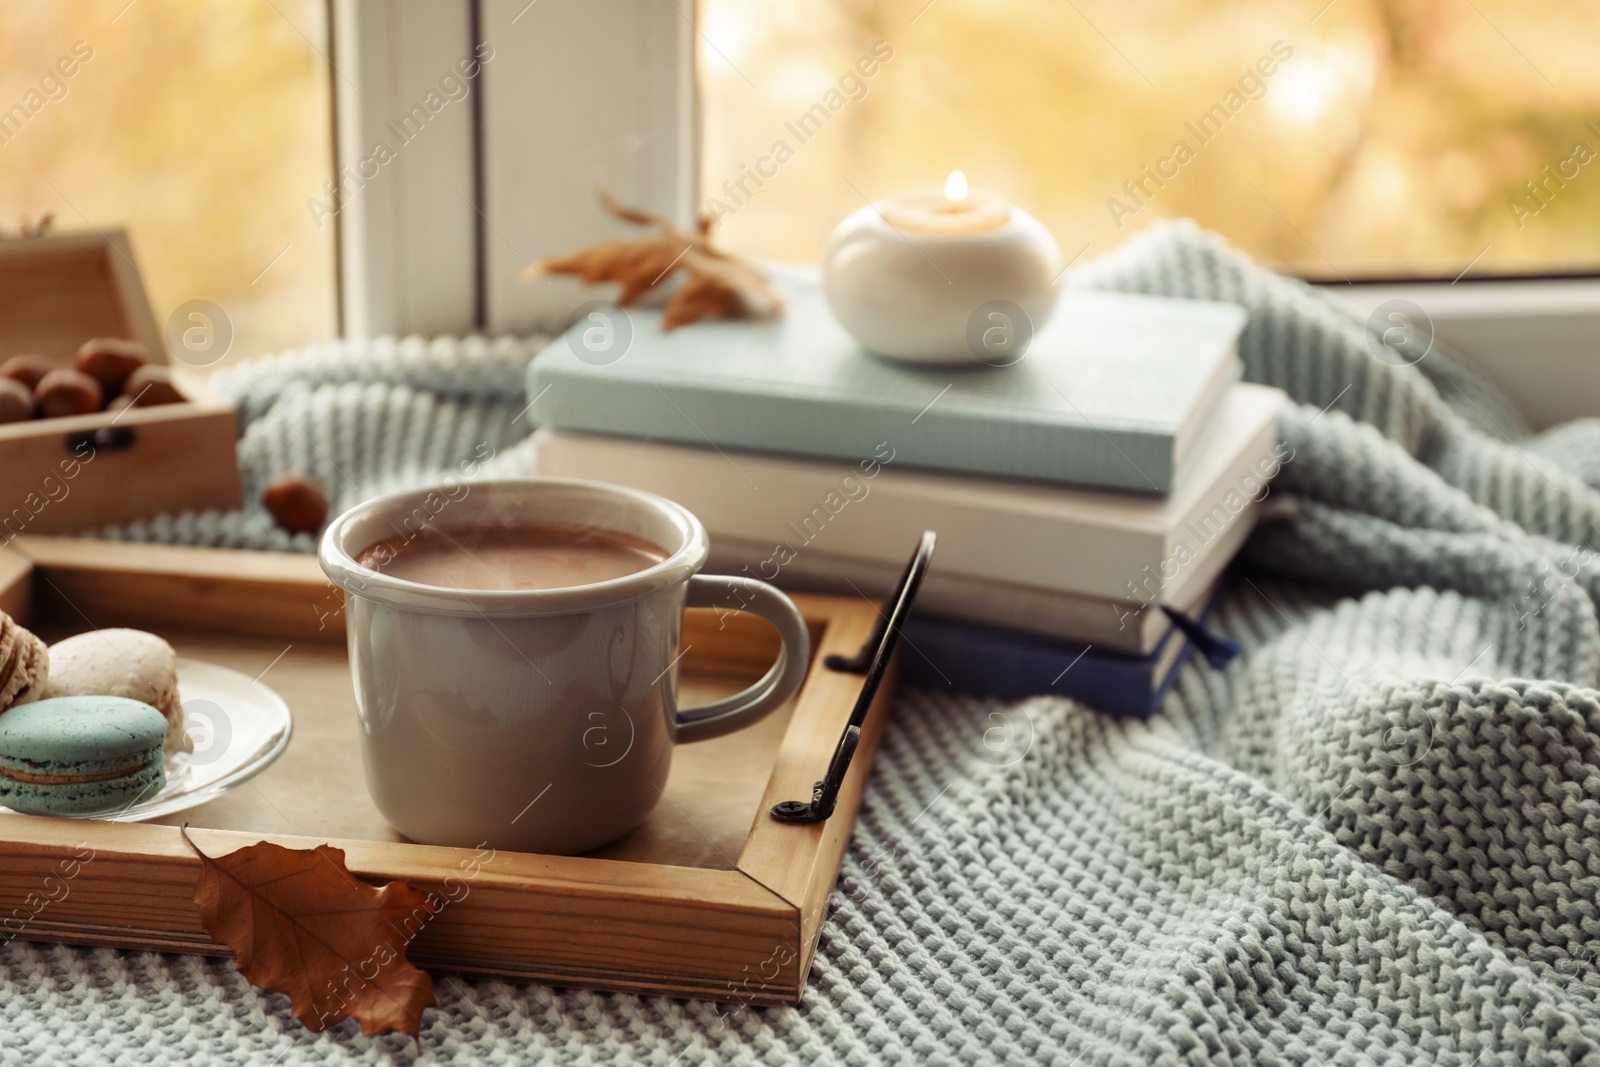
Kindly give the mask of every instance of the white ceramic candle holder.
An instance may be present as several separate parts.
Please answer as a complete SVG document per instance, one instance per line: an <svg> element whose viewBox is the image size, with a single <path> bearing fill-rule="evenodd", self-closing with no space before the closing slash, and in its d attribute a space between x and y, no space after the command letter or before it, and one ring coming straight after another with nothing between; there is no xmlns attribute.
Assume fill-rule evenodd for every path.
<svg viewBox="0 0 1600 1067"><path fill-rule="evenodd" d="M944 192L918 189L860 209L835 228L824 259L824 291L834 315L864 349L890 359L925 364L1009 365L1019 360L1055 307L1062 272L1059 248L1049 232L1035 218L990 192L975 189L969 196L957 172Z"/></svg>

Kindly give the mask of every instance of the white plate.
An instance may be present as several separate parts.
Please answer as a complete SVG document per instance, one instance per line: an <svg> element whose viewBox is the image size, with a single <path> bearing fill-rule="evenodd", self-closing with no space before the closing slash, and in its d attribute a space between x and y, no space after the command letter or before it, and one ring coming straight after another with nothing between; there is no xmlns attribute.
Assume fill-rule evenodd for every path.
<svg viewBox="0 0 1600 1067"><path fill-rule="evenodd" d="M236 671L208 663L180 658L177 663L180 695L193 751L167 755L166 784L160 791L117 812L69 817L131 822L179 812L210 801L261 772L281 754L291 737L292 721L288 707L272 689Z"/></svg>

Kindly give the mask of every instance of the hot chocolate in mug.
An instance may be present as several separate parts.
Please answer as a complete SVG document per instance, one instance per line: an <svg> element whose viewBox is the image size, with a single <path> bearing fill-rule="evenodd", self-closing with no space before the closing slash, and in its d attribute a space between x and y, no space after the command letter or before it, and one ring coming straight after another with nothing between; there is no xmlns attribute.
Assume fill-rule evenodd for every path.
<svg viewBox="0 0 1600 1067"><path fill-rule="evenodd" d="M801 685L809 660L809 636L803 617L785 593L752 578L698 575L709 553L708 533L692 513L667 499L631 489L577 480L532 478L463 483L391 494L356 506L329 525L319 548L323 569L345 595L347 632L367 786L379 811L401 834L420 843L566 854L590 850L624 835L641 823L662 797L674 745L712 738L751 724L785 703ZM778 630L783 647L771 670L746 690L709 706L678 707L682 612L686 606L719 607L759 613ZM535 530L544 544L570 530L577 545L645 546L637 561L611 567L626 573L592 582L579 565L579 583L548 588L471 588L472 569L514 549L519 530ZM422 569L437 585L403 578L408 552L436 551L441 542L468 554L466 570Z"/></svg>

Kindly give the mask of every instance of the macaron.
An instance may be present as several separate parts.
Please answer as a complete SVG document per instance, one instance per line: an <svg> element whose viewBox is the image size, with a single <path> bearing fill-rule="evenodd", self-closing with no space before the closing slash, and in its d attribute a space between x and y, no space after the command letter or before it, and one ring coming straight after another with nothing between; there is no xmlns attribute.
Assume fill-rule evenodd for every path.
<svg viewBox="0 0 1600 1067"><path fill-rule="evenodd" d="M149 704L117 697L93 696L45 699L0 714L0 804L20 813L46 815L84 815L116 812L159 792L166 780L163 748L167 731L166 717Z"/></svg>
<svg viewBox="0 0 1600 1067"><path fill-rule="evenodd" d="M7 614L0 612L0 712L41 698L48 679L49 667L48 651L43 641L21 626Z"/></svg>
<svg viewBox="0 0 1600 1067"><path fill-rule="evenodd" d="M169 724L167 751L170 756L189 749L178 686L176 653L168 641L147 632L122 627L89 631L63 640L49 647L49 678L42 694L44 698L105 695L123 697L157 707Z"/></svg>

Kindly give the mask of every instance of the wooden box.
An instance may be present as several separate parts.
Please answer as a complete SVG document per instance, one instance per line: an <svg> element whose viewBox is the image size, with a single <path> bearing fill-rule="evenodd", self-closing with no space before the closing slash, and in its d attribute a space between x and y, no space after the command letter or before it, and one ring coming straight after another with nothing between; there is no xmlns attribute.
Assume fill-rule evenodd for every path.
<svg viewBox="0 0 1600 1067"><path fill-rule="evenodd" d="M0 542L22 534L76 531L163 513L207 509L236 510L241 504L241 487L236 454L237 422L231 405L205 396L193 382L181 385L194 399L191 403L0 425ZM57 365L70 367L78 347L93 336L117 337L141 341L159 363L169 362L167 347L153 318L127 238L121 231L0 240L0 360L26 353L42 355Z"/></svg>
<svg viewBox="0 0 1600 1067"><path fill-rule="evenodd" d="M0 814L0 937L223 955L202 927L192 899L200 863L178 836L185 821L196 844L213 857L265 838L298 849L327 841L345 850L350 869L375 883L400 878L451 901L409 945L408 958L428 970L752 1004L794 1003L801 997L893 689L893 670L878 691L831 817L821 823L782 823L768 814L778 801L812 798L864 683L863 676L825 666L828 655L853 656L873 635L879 609L858 597L796 596L811 629L814 661L801 690L787 706L749 729L677 749L664 798L639 830L595 852L576 857L478 851L408 843L383 822L365 791L357 743L358 723L336 592L309 556L27 537L0 553L0 604L50 640L90 628L131 624L163 634L181 654L262 677L292 708L295 735L277 763L229 793L187 812L140 824ZM725 697L761 675L778 655L777 634L755 617L691 610L685 618L681 687L689 702ZM40 886L87 849L94 855L48 903L37 907Z"/></svg>

